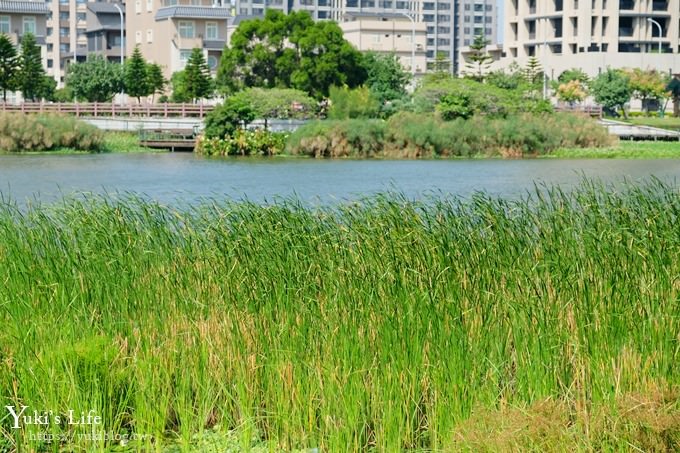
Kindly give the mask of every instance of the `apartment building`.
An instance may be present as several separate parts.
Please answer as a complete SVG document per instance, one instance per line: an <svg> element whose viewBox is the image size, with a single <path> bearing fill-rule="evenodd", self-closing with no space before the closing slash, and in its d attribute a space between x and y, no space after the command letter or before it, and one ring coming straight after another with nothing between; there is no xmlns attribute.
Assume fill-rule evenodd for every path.
<svg viewBox="0 0 680 453"><path fill-rule="evenodd" d="M137 45L148 61L160 64L164 71L165 77L169 79L173 73L184 69L193 48L202 49L210 70L216 72L219 60L227 39L227 22L232 16L228 5L210 0L129 0L126 4L126 51L129 56Z"/></svg>
<svg viewBox="0 0 680 453"><path fill-rule="evenodd" d="M69 62L76 61L84 61L87 56L86 19L87 0L45 0L49 10L47 17L46 28L46 43L47 59L46 63L47 73L54 77L60 87L64 85L64 79Z"/></svg>
<svg viewBox="0 0 680 453"><path fill-rule="evenodd" d="M266 9L278 9L284 12L304 10L309 12L315 20L333 20L339 22L349 21L358 14L390 15L413 18L417 22L424 22L426 29L426 40L425 45L426 67L432 69L435 65L448 67L451 72L458 72L458 48L469 44L476 34L484 34L490 42L497 42L496 30L498 19L495 0L422 0L414 1L392 0L292 0L284 2L283 0L233 0L232 6L235 14L261 16Z"/></svg>
<svg viewBox="0 0 680 453"><path fill-rule="evenodd" d="M46 44L47 22L49 11L46 1L34 1L0 0L0 33L7 35L18 48L25 33L30 33L34 35L37 43L41 48L41 54L43 58L43 65L47 67L47 48Z"/></svg>
<svg viewBox="0 0 680 453"><path fill-rule="evenodd" d="M593 77L608 67L618 68L629 67L651 68L668 72L678 72L680 60L680 0L505 0L504 38L505 64L514 61L523 66L531 56L538 58L549 77L556 78L563 70L578 67Z"/></svg>
<svg viewBox="0 0 680 453"><path fill-rule="evenodd" d="M346 40L360 51L371 51L379 53L394 54L398 57L403 67L409 72L413 72L416 76L423 75L426 69L426 42L427 36L425 22L413 22L408 18L399 14L353 13L348 13L340 25Z"/></svg>
<svg viewBox="0 0 680 453"><path fill-rule="evenodd" d="M124 52L123 43L125 32L125 19L124 13L125 5L120 3L96 2L87 4L86 21L87 55L99 55L112 62L121 62L121 55L124 59ZM121 27L121 14L123 23Z"/></svg>

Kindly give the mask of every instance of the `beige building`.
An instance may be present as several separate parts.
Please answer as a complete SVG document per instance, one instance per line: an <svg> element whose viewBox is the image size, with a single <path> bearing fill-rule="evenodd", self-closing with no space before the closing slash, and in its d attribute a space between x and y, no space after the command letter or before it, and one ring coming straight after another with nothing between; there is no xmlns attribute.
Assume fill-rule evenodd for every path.
<svg viewBox="0 0 680 453"><path fill-rule="evenodd" d="M163 68L165 77L169 79L173 73L183 69L193 49L198 48L202 50L211 71L216 72L221 54L226 42L227 20L231 17L229 7L214 3L210 0L129 0L126 4L126 52L129 56L137 45L148 61L160 64Z"/></svg>
<svg viewBox="0 0 680 453"><path fill-rule="evenodd" d="M556 78L563 71L572 68L580 68L593 77L608 67L617 68L630 67L651 68L666 72L680 72L680 0L505 0L504 39L504 65L514 61L523 66L530 57L536 57L541 63L549 77Z"/></svg>
<svg viewBox="0 0 680 453"><path fill-rule="evenodd" d="M46 2L42 1L32 1L0 0L0 33L7 35L16 46L20 47L21 40L26 33L30 33L34 35L37 43L41 48L41 53L43 60L43 65L47 67L47 53L46 38L47 30L46 23L49 12Z"/></svg>
<svg viewBox="0 0 680 453"><path fill-rule="evenodd" d="M46 3L49 9L46 26L47 73L56 79L60 87L64 85L64 78L66 73L67 65L75 59L79 61L85 61L87 54L86 21L87 0L48 0Z"/></svg>
<svg viewBox="0 0 680 453"><path fill-rule="evenodd" d="M346 40L355 46L358 50L397 55L403 67L410 72L414 72L417 76L425 73L427 66L426 48L427 34L427 28L424 22L413 22L408 18L402 15L393 13L347 13L340 25ZM411 40L415 27L415 43ZM415 62L411 60L415 49Z"/></svg>

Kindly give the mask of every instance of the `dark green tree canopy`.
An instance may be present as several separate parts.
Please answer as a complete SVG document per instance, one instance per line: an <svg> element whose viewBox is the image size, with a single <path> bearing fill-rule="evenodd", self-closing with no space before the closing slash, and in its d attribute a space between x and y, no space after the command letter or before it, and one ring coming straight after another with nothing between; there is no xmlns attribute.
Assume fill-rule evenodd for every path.
<svg viewBox="0 0 680 453"><path fill-rule="evenodd" d="M129 96L136 97L139 103L141 101L141 97L148 96L152 91L148 83L147 70L147 63L141 53L138 46L136 46L130 58L129 57L125 63L124 72L124 79L125 91Z"/></svg>
<svg viewBox="0 0 680 453"><path fill-rule="evenodd" d="M192 100L196 100L211 97L214 90L214 85L202 50L198 48L194 48L187 62L184 72L184 89L187 97Z"/></svg>
<svg viewBox="0 0 680 453"><path fill-rule="evenodd" d="M28 100L37 100L44 91L45 85L44 78L46 74L42 64L41 52L34 35L30 33L23 34L21 45L21 66L18 77L18 86L21 91L24 98Z"/></svg>
<svg viewBox="0 0 680 453"><path fill-rule="evenodd" d="M2 90L3 101L6 101L6 95L7 91L12 91L16 89L17 85L17 78L19 70L19 59L14 45L11 41L8 36L4 34L0 34L0 90Z"/></svg>
<svg viewBox="0 0 680 453"><path fill-rule="evenodd" d="M631 86L629 77L621 70L610 69L598 75L591 83L591 93L593 94L595 101L610 110L623 109L626 103L630 102L633 92Z"/></svg>
<svg viewBox="0 0 680 453"><path fill-rule="evenodd" d="M114 95L122 90L123 86L123 71L120 64L110 62L100 56L92 56L85 62L75 64L71 64L68 68L66 78L66 85L71 91L74 97L80 100L85 100L89 102L107 102L111 101Z"/></svg>
<svg viewBox="0 0 680 453"><path fill-rule="evenodd" d="M242 22L232 36L230 45L223 52L217 77L218 88L224 93L232 93L247 87L282 88L293 88L302 90L316 98L327 96L329 87L347 85L354 88L366 80L366 71L362 63L362 55L345 40L338 24L328 21L314 22L306 11L294 12L288 15L276 10L268 10L264 18Z"/></svg>
<svg viewBox="0 0 680 453"><path fill-rule="evenodd" d="M381 105L386 102L404 98L407 94L406 87L411 79L411 75L404 70L397 56L367 52L364 56L364 63L367 73L367 78L365 84L370 90L373 96Z"/></svg>
<svg viewBox="0 0 680 453"><path fill-rule="evenodd" d="M163 71L160 65L156 63L149 63L146 67L146 81L151 95L159 94L163 93L167 84L167 80L163 77Z"/></svg>

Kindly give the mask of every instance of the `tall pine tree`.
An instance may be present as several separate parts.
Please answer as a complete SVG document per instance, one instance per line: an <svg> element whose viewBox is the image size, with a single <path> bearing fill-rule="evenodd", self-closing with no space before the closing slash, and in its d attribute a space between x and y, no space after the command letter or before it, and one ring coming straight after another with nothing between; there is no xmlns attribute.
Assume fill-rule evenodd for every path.
<svg viewBox="0 0 680 453"><path fill-rule="evenodd" d="M151 90L148 82L147 71L147 64L138 46L136 46L131 56L125 64L124 79L125 91L130 96L136 97L139 104L141 101L141 97L151 95Z"/></svg>
<svg viewBox="0 0 680 453"><path fill-rule="evenodd" d="M23 37L21 43L20 70L18 76L18 84L24 98L30 100L35 101L44 90L44 78L46 74L42 64L41 52L34 35L30 33L26 33Z"/></svg>
<svg viewBox="0 0 680 453"><path fill-rule="evenodd" d="M494 59L487 53L486 48L488 42L483 35L479 34L475 38L470 48L472 52L467 58L468 62L466 65L466 75L477 81L482 82L484 79L486 74L490 68L491 63Z"/></svg>
<svg viewBox="0 0 680 453"><path fill-rule="evenodd" d="M12 91L16 89L17 75L19 67L19 61L15 47L7 35L1 33L0 38L0 90L2 90L3 102L6 102L7 95L7 91Z"/></svg>
<svg viewBox="0 0 680 453"><path fill-rule="evenodd" d="M213 94L213 81L210 75L210 72L204 57L202 50L198 48L194 48L187 62L184 72L184 80L186 93L192 100L196 100L209 97Z"/></svg>

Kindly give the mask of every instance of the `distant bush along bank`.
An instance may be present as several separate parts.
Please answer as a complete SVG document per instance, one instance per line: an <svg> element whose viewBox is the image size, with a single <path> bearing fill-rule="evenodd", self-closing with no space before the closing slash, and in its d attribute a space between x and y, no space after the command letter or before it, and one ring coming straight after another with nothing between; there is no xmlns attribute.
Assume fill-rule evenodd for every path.
<svg viewBox="0 0 680 453"><path fill-rule="evenodd" d="M508 157L539 156L561 148L600 147L613 145L616 140L608 134L607 130L589 118L570 114L517 115L502 119L477 117L466 120L443 121L435 116L402 112L391 117L388 121L359 119L311 122L295 131L287 141L286 152L295 155L306 155L316 157L454 157L491 156Z"/></svg>
<svg viewBox="0 0 680 453"><path fill-rule="evenodd" d="M62 149L71 149L85 151L100 151L103 143L103 132L95 127L71 117L51 114L45 115L28 115L17 113L0 113L0 151L12 152L23 151L48 151Z"/></svg>

